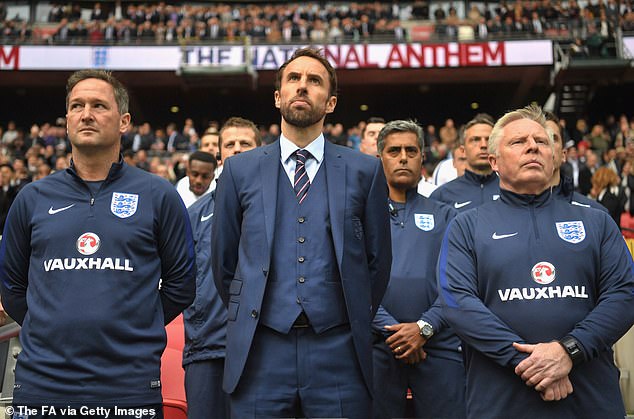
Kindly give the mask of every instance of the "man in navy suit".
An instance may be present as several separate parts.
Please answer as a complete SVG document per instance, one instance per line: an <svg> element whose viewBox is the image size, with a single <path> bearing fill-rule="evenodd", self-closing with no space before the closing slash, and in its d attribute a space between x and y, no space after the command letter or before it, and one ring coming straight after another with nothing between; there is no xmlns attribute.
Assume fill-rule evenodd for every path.
<svg viewBox="0 0 634 419"><path fill-rule="evenodd" d="M372 416L372 352L371 321L386 289L391 267L391 248L386 180L379 160L323 140L322 129L326 114L334 112L337 101L337 81L335 71L318 51L300 48L278 71L274 98L282 116L280 141L236 156L226 162L217 187L212 243L212 267L217 288L228 308L227 343L224 388L230 394L232 418L278 417L343 417L364 419Z"/></svg>

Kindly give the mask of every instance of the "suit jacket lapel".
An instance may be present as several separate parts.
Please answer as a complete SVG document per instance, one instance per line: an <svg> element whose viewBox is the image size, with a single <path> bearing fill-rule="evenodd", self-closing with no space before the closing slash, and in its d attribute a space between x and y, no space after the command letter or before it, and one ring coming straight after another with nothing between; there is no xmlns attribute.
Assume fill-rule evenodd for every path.
<svg viewBox="0 0 634 419"><path fill-rule="evenodd" d="M341 267L343 254L344 234L344 220L347 184L346 183L346 167L345 162L335 146L326 141L325 146L324 162L326 171L326 181L328 192L328 201L329 211L334 247L339 267Z"/></svg>
<svg viewBox="0 0 634 419"><path fill-rule="evenodd" d="M267 247L270 255L272 249L275 225L275 221L277 204L277 194L278 176L280 176L280 152L279 141L264 147L263 154L260 158L260 178L262 186L262 192L264 221L266 233Z"/></svg>

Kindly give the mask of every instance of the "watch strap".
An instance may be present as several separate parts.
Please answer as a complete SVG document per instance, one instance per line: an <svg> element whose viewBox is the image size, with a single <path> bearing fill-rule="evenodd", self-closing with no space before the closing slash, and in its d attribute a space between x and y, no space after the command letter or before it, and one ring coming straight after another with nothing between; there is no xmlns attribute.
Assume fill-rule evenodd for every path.
<svg viewBox="0 0 634 419"><path fill-rule="evenodd" d="M573 363L573 367L577 365L584 361L585 357L582 348L577 339L572 336L568 335L557 342L566 350Z"/></svg>

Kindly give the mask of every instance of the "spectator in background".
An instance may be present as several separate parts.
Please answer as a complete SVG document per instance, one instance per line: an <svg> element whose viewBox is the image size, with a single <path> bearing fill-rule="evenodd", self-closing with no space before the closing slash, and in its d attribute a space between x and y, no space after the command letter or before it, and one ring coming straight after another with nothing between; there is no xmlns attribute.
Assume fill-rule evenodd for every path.
<svg viewBox="0 0 634 419"><path fill-rule="evenodd" d="M24 157L16 157L13 161L14 174L14 178L13 184L18 192L27 184L31 182L32 178L29 174L28 170L27 163Z"/></svg>
<svg viewBox="0 0 634 419"><path fill-rule="evenodd" d="M14 169L9 163L0 164L0 231L4 231L4 225L10 208L17 194L17 190L13 185Z"/></svg>
<svg viewBox="0 0 634 419"><path fill-rule="evenodd" d="M591 132L584 137L590 143L591 147L599 156L603 156L606 151L610 148L611 142L609 136L605 133L604 128L602 124L595 124L592 128Z"/></svg>
<svg viewBox="0 0 634 419"><path fill-rule="evenodd" d="M168 140L167 138L164 130L160 128L157 128L154 132L154 141L151 146L151 150L152 150L156 152L161 152L166 150L166 145Z"/></svg>
<svg viewBox="0 0 634 419"><path fill-rule="evenodd" d="M14 121L10 121L7 123L7 127L2 136L2 144L8 146L12 146L13 142L18 135L18 133L15 122Z"/></svg>
<svg viewBox="0 0 634 419"><path fill-rule="evenodd" d="M171 123L167 125L166 132L167 133L166 146L165 148L168 152L173 153L178 150L179 151L184 151L188 150L189 146L189 141L187 137L181 134L177 131L175 123Z"/></svg>
<svg viewBox="0 0 634 419"><path fill-rule="evenodd" d="M138 129L137 133L134 135L132 145L132 150L136 152L140 150L150 150L155 139L152 133L151 125L147 122L144 122Z"/></svg>
<svg viewBox="0 0 634 419"><path fill-rule="evenodd" d="M618 130L615 136L615 147L626 147L630 143L634 141L634 129L631 128L627 118L624 114L619 119Z"/></svg>
<svg viewBox="0 0 634 419"><path fill-rule="evenodd" d="M601 167L596 170L592 177L592 187L590 194L596 201L605 207L616 224L620 227L620 221L621 215L624 211L627 200L627 196L620 186L620 180L618 175L612 170L606 167Z"/></svg>
<svg viewBox="0 0 634 419"><path fill-rule="evenodd" d="M275 123L270 125L267 133L262 139L262 143L266 144L270 144L273 142L278 140L280 135L280 128L279 124Z"/></svg>
<svg viewBox="0 0 634 419"><path fill-rule="evenodd" d="M343 125L340 123L335 123L330 131L326 137L329 141L335 144L344 146L348 146L348 141L347 136L344 131Z"/></svg>
<svg viewBox="0 0 634 419"><path fill-rule="evenodd" d="M439 131L439 135L441 142L447 146L450 149L458 138L458 132L455 127L453 119L449 118L445 121L445 124L441 127Z"/></svg>
<svg viewBox="0 0 634 419"><path fill-rule="evenodd" d="M93 7L90 18L93 21L106 21L108 18L108 13L103 10L100 2L96 2Z"/></svg>

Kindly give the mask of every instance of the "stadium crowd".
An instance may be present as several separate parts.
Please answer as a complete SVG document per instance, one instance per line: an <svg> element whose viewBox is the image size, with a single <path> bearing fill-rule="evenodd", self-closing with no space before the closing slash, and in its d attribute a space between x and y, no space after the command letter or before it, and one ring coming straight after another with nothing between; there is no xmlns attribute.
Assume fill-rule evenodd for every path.
<svg viewBox="0 0 634 419"><path fill-rule="evenodd" d="M239 41L248 36L256 43L269 43L377 41L398 41L410 39L407 29L412 21L430 24L437 39L453 40L466 35L470 39L496 39L514 37L554 37L573 40L579 37L589 49L600 49L603 44L614 39L615 31L619 27L626 31L634 30L634 12L630 1L620 3L615 0L588 2L582 7L574 0L567 2L544 0L503 2L459 8L441 3L433 4L424 1L357 3L353 2L329 3L324 6L314 2L286 4L212 4L206 5L154 3L129 4L115 8L112 3L94 3L92 10L82 8L79 3L53 4L48 15L48 22L37 22L35 17L7 16L7 7L0 1L1 43L110 44L149 44Z"/></svg>
<svg viewBox="0 0 634 419"><path fill-rule="evenodd" d="M574 180L575 190L602 202L613 201L605 206L613 206L616 202L615 213L633 212L634 188L634 119L623 114L619 117L610 116L604 121L590 121L583 118L578 119L570 127L563 118L560 123L568 155L563 171ZM42 178L55 171L67 168L70 160L70 143L66 135L65 120L59 117L54 123L33 124L29 127L18 127L12 120L0 125L1 150L0 159L0 182L3 186L0 207L0 229L4 224L4 220L13 199L22 186L29 182ZM197 127L192 118L186 118L182 126L170 122L165 126L153 127L147 122L131 126L129 131L122 137L122 152L128 163L161 176L174 183L185 176L189 155L200 148L201 138L205 133L217 133L221 125L216 121L211 121L207 127ZM425 163L422 176L430 183L440 184L444 181L431 176L440 161L450 159L460 131L453 119L448 118L441 127L429 123L425 128ZM340 122L325 123L324 134L329 141L359 150L366 121L360 121L354 126L346 127ZM280 131L279 124L260 127L262 143L267 144L277 140ZM625 235L634 237L634 231L629 231L634 225L623 226ZM608 168L611 172L599 171L602 167Z"/></svg>

